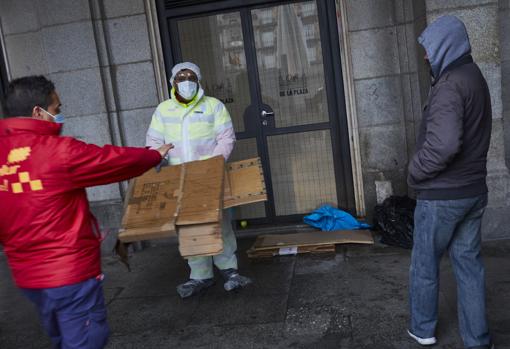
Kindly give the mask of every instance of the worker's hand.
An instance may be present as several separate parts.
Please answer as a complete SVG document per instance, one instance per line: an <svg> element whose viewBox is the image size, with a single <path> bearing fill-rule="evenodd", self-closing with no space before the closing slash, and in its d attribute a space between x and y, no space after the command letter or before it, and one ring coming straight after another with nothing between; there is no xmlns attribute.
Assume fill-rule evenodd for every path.
<svg viewBox="0 0 510 349"><path fill-rule="evenodd" d="M170 150L174 148L174 145L172 144L165 144L163 145L157 149L156 149L160 154L162 158L166 158L165 157Z"/></svg>

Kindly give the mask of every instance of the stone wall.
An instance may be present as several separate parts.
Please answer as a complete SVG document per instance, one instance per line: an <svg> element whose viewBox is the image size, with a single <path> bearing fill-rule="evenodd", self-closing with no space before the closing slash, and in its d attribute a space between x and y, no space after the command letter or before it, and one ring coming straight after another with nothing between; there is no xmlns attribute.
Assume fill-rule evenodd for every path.
<svg viewBox="0 0 510 349"><path fill-rule="evenodd" d="M401 195L407 194L406 176L408 159L414 151L415 135L421 116L421 100L427 95L423 91L425 85L421 81L424 75L424 65L419 57L423 55L415 39L425 26L425 9L423 1L387 0L360 0L347 2L347 15L355 90L356 108L360 141L365 198L367 213L370 217L376 202L376 192L375 181L383 179L391 181L394 194Z"/></svg>
<svg viewBox="0 0 510 349"><path fill-rule="evenodd" d="M505 150L507 167L510 167L510 0L499 0L499 14L500 40L502 87L503 114L505 137Z"/></svg>

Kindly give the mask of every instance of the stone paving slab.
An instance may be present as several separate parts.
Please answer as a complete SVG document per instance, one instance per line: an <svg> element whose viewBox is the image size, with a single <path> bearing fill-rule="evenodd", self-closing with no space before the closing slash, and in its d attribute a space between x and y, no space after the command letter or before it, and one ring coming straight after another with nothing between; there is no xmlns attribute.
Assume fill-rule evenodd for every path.
<svg viewBox="0 0 510 349"><path fill-rule="evenodd" d="M128 272L124 266L111 257L104 257L105 291L112 335L108 348L136 349L141 348L311 348L411 349L419 347L404 335L408 320L407 284L410 252L382 245L368 246L338 246L336 254L287 256L261 260L249 260L244 252L253 243L253 238L239 239L239 262L242 273L254 279L255 285L240 292L228 294L223 290L219 276L215 285L198 297L182 301L175 292L175 287L187 278L187 265L180 257L175 244L157 245L134 254L132 258L132 272ZM50 348L49 342L40 328L35 310L13 285L4 258L0 256L0 348ZM490 323L498 348L510 348L510 241L486 242L483 250L487 273L487 295ZM462 349L456 317L456 286L450 264L446 258L441 267L440 314L438 334L440 349Z"/></svg>

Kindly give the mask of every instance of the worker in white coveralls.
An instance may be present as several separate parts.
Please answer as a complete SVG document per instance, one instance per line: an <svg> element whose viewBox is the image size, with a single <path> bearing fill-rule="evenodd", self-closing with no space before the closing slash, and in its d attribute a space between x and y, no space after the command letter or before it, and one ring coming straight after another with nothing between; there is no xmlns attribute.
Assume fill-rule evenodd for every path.
<svg viewBox="0 0 510 349"><path fill-rule="evenodd" d="M233 149L235 141L235 134L230 116L226 108L218 99L206 96L200 84L201 74L199 67L192 63L187 62L178 64L173 67L170 82L172 86L171 98L160 104L153 115L146 139L147 146L157 148L164 144L172 143L175 147L168 154L163 164L175 165L187 162L206 159L219 155L223 156L227 160ZM223 217L222 232L224 250L222 254L211 257L193 257L188 259L188 264L191 269L190 280L176 287L178 294L183 298L189 297L198 293L214 284L213 273L213 263L219 270L225 282L224 286L225 290L229 291L243 287L252 282L249 278L239 275L236 255L237 243L230 221L229 210L225 210Z"/></svg>

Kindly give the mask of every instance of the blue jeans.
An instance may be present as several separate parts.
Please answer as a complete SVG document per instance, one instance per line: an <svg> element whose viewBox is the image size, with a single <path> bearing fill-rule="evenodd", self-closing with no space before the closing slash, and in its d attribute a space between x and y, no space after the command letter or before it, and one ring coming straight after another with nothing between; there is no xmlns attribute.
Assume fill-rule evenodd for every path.
<svg viewBox="0 0 510 349"><path fill-rule="evenodd" d="M106 346L109 335L109 330L106 318L106 308L102 288L102 281L98 278L92 278L82 282L62 287L41 289L21 289L25 295L35 304L39 312L43 327L51 339L54 349L101 349Z"/></svg>
<svg viewBox="0 0 510 349"><path fill-rule="evenodd" d="M481 246L481 221L487 202L487 194L466 199L450 200L418 200L414 216L415 217L414 240L410 272L410 301L411 321L410 332L422 338L434 337L438 316L439 268L440 260L444 253L448 251L457 283L458 312L460 333L466 347L484 346L489 344L490 338L486 315L485 284L485 273L480 254Z"/></svg>

